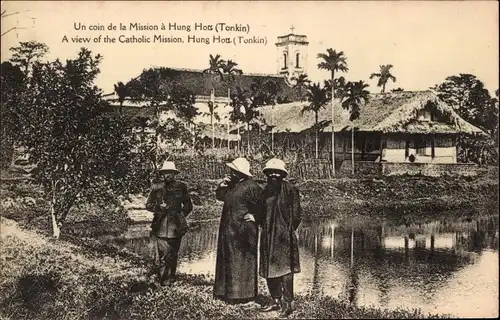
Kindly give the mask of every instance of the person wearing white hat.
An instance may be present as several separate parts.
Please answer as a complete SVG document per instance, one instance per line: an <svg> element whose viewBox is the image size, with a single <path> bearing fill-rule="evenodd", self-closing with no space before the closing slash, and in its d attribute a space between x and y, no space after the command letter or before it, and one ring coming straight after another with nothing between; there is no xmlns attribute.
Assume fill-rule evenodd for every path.
<svg viewBox="0 0 500 320"><path fill-rule="evenodd" d="M157 247L159 259L159 279L162 286L172 284L175 280L178 258L178 253L182 238L187 231L187 225L186 216L189 215L193 208L186 184L176 180L176 175L180 172L176 168L174 162L169 161L165 161L158 172L164 177L162 182L154 185L148 197L146 204L146 209L154 213L153 221L151 225L152 231L152 236L156 238Z"/></svg>
<svg viewBox="0 0 500 320"><path fill-rule="evenodd" d="M258 249L258 225L261 216L265 209L261 198L262 188L253 180L248 160L244 158L238 158L227 164L231 172L219 185L216 191L216 199L224 202L223 210L220 222L217 250L214 292L214 297L230 303L247 303L252 304L257 295L258 265L257 259Z"/></svg>
<svg viewBox="0 0 500 320"><path fill-rule="evenodd" d="M302 210L300 203L300 195L298 189L285 179L288 175L285 163L279 159L271 159L266 164L263 172L267 177L267 182L262 196L266 204L266 213L261 223L260 252L260 265L259 272L262 277L266 279L273 303L261 309L265 312L281 310L280 316L286 317L292 313L293 291L293 275L300 272L299 253L297 239L295 232L301 222Z"/></svg>

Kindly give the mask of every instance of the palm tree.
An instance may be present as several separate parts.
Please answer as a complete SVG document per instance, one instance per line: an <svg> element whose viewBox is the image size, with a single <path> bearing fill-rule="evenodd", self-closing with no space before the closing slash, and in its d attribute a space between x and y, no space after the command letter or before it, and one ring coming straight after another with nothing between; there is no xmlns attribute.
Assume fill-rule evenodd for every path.
<svg viewBox="0 0 500 320"><path fill-rule="evenodd" d="M382 88L381 92L384 93L385 92L385 88L388 81L390 79L394 82L396 82L396 78L390 73L390 69L394 66L390 64L387 65L380 65L380 73L373 73L370 75L370 79L371 79L377 76L378 80L377 86Z"/></svg>
<svg viewBox="0 0 500 320"><path fill-rule="evenodd" d="M130 96L130 94L128 86L123 83L121 81L114 85L114 90L118 97L118 100L120 104L120 115L122 112L122 107L126 97Z"/></svg>
<svg viewBox="0 0 500 320"><path fill-rule="evenodd" d="M345 94L343 98L342 107L350 111L350 116L349 120L352 121L359 118L361 110L361 106L369 101L370 92L364 89L370 86L362 81L358 81L356 82L348 82ZM355 147L354 138L354 126L352 126L352 172L354 175L354 145Z"/></svg>
<svg viewBox="0 0 500 320"><path fill-rule="evenodd" d="M218 113L214 111L219 107L212 101L210 101L209 100L208 105L209 112L203 114L206 115L210 116L210 122L212 129L212 148L215 148L215 126L214 119L218 121L220 121L220 118Z"/></svg>
<svg viewBox="0 0 500 320"><path fill-rule="evenodd" d="M231 99L231 86L235 79L235 75L242 75L243 73L242 69L236 68L239 64L231 60L226 61L228 62L222 63L222 72L227 75L229 76L225 79L228 81L228 100L230 103ZM228 133L228 150L230 145L229 140L229 130ZM237 122L238 130L238 136L239 134L239 126ZM238 150L239 148L239 139L238 141ZM229 119L228 117L228 127L229 125Z"/></svg>
<svg viewBox="0 0 500 320"><path fill-rule="evenodd" d="M334 177L335 175L335 153L334 130L334 120L335 114L334 110L335 90L335 72L346 72L349 70L347 66L347 59L344 55L343 50L337 53L334 49L329 48L326 53L319 53L316 57L323 60L318 64L318 68L321 69L327 70L331 72L331 82L332 86L331 90L332 100L331 98L332 121L332 171Z"/></svg>
<svg viewBox="0 0 500 320"><path fill-rule="evenodd" d="M309 83L310 85L311 80L308 79L308 75L304 74L301 74L297 77L292 77L291 80L296 82L295 83L293 86L293 89L297 89L299 93L300 97L300 101L302 101L303 95L303 90L308 88Z"/></svg>
<svg viewBox="0 0 500 320"><path fill-rule="evenodd" d="M225 63L225 62L218 53L215 57L211 53L209 56L209 68L203 70L203 73L207 73L211 75L210 82L211 87L212 91L215 91L214 84L214 80L213 75L218 75L221 81L222 79L223 81L223 70Z"/></svg>
<svg viewBox="0 0 500 320"><path fill-rule="evenodd" d="M319 129L318 124L319 120L318 118L320 110L325 106L328 101L327 91L326 88L321 88L319 83L315 83L315 84L308 86L308 90L306 94L307 100L310 103L301 110L301 114L311 111L314 112L315 118L315 154L316 160L318 157L318 139Z"/></svg>
<svg viewBox="0 0 500 320"><path fill-rule="evenodd" d="M231 60L226 61L228 62L222 63L222 73L228 75L232 81L234 81L235 75L242 75L243 73L241 69L235 67L239 66L237 65L239 64Z"/></svg>

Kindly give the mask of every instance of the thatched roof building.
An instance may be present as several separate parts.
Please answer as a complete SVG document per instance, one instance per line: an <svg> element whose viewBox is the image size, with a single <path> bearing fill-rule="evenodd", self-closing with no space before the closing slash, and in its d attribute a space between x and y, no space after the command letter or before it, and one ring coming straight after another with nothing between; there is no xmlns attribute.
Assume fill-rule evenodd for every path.
<svg viewBox="0 0 500 320"><path fill-rule="evenodd" d="M404 91L398 92L372 94L368 103L363 106L359 118L353 121L349 121L349 112L343 108L338 101L335 105L335 131L337 132L349 129L353 127L359 131L388 133L393 132L422 133L466 133L485 134L482 130L467 122L454 111L452 107L441 101L433 91ZM264 107L261 111L266 123L273 125L276 133L285 132L300 133L315 127L314 112L302 112L303 107L309 102L294 102L273 107L269 106ZM323 132L331 132L331 109L329 103L319 113L319 122L323 124ZM436 118L432 121L418 121L418 113L424 110L432 111Z"/></svg>

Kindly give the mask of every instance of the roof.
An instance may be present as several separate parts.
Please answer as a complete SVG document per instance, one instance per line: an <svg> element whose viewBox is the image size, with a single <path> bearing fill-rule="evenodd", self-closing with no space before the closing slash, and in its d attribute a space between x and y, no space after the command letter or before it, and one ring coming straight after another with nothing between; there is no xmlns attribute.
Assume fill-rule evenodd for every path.
<svg viewBox="0 0 500 320"><path fill-rule="evenodd" d="M300 97L297 91L292 88L287 82L284 76L267 74L251 74L235 75L234 80L230 82L226 80L228 76L224 74L224 80L221 81L217 75L203 73L203 70L179 68L161 68L155 67L154 70L158 70L164 78L168 79L181 84L185 88L191 91L198 96L210 96L212 88L212 78L215 78L216 83L215 88L215 97L226 97L228 92L229 87L233 90L238 86L250 91L250 87L254 80L258 79L275 81L280 89L278 96L281 100L294 101L298 101Z"/></svg>
<svg viewBox="0 0 500 320"><path fill-rule="evenodd" d="M339 101L335 102L335 132L344 130L353 127L361 131L395 132L430 133L455 133L460 132L485 134L482 130L465 121L450 106L445 103L432 91L404 91L396 92L371 94L369 102L361 108L360 117L351 123L348 111L343 109ZM309 102L295 102L274 107L274 116L270 105L262 108L262 113L267 123L275 126L275 132L302 132L314 126L315 122L313 112L300 112ZM318 113L319 122L325 127L323 131L331 132L331 112L330 103ZM420 122L416 120L418 111L423 109L433 110L438 115L439 121L429 122Z"/></svg>

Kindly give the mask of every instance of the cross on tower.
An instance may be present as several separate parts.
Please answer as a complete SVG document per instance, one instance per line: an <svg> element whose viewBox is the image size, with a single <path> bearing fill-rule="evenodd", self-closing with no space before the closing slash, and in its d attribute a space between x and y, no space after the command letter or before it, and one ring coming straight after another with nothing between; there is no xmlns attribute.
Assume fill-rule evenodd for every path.
<svg viewBox="0 0 500 320"><path fill-rule="evenodd" d="M292 25L290 29L292 33L294 32L295 28L293 25Z"/></svg>

